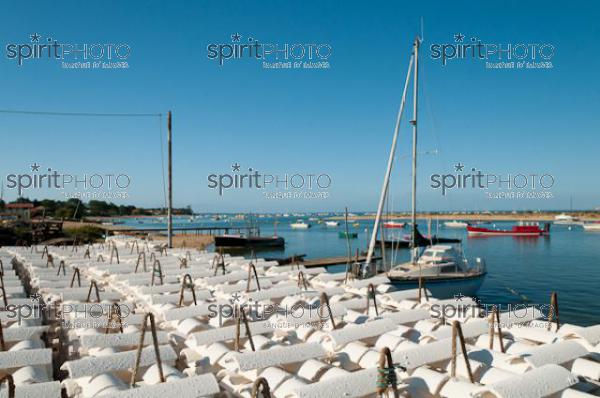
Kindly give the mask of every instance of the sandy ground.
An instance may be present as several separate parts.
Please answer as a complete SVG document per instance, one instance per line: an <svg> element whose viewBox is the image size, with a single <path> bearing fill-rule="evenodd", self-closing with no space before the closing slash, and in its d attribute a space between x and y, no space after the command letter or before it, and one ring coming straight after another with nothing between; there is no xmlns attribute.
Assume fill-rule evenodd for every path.
<svg viewBox="0 0 600 398"><path fill-rule="evenodd" d="M178 248L184 248L204 249L211 244L214 243L214 237L209 235L183 234L178 234L173 236L173 247ZM167 238L163 236L152 236L154 242L161 241L166 242Z"/></svg>
<svg viewBox="0 0 600 398"><path fill-rule="evenodd" d="M214 237L209 235L195 234L177 234L173 236L173 246L177 248L182 247L198 249L204 249L211 244L214 243ZM110 226L100 225L96 223L66 221L62 224L64 229L74 229L89 226L108 229L116 233L120 230L119 226ZM154 234L152 236L153 241L166 241L167 240L166 236Z"/></svg>

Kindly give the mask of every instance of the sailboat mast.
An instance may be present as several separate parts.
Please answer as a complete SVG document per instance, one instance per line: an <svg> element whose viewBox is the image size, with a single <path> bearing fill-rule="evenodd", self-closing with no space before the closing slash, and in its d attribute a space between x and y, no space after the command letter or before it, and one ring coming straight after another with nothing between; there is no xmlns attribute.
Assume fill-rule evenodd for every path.
<svg viewBox="0 0 600 398"><path fill-rule="evenodd" d="M416 262L415 249L417 247L416 240L416 195L417 183L416 179L417 159L417 116L418 94L418 62L419 38L417 37L414 43L414 83L413 106L413 120L410 122L413 127L412 167L412 207L411 211L412 215L411 252L411 262Z"/></svg>
<svg viewBox="0 0 600 398"><path fill-rule="evenodd" d="M397 117L392 144L388 160L387 168L382 189L381 192L373 230L370 239L365 265L368 267L371 263L378 232L389 184L389 182L395 154L401 119L404 108L411 73L413 65L414 53L410 59L401 101L399 111Z"/></svg>

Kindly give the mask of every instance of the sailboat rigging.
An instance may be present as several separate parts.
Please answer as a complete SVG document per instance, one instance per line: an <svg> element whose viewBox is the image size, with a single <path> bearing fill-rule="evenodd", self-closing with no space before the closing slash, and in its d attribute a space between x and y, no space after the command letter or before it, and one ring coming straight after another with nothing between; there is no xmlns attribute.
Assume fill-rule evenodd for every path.
<svg viewBox="0 0 600 398"><path fill-rule="evenodd" d="M379 199L376 216L369 243L366 260L362 268L362 275L367 277L384 271L395 286L406 287L413 287L425 280L428 287L436 297L448 297L454 294L473 295L479 288L486 274L485 264L481 259L477 259L475 267L471 267L460 249L456 249L449 245L440 245L435 243L454 243L461 240L445 240L433 237L429 233L429 238L425 238L419 233L417 225L417 161L419 69L419 48L422 40L417 36L414 41L400 106L397 116L394 132L385 175ZM381 219L385 204L389 194L390 177L393 168L400 127L411 77L413 81L413 113L412 118L409 122L412 127L411 229L410 242L406 242L411 250L410 262L403 264L393 265L390 260L388 268L384 262L382 270L373 259L378 232L381 236L381 242L385 242ZM418 247L429 246L420 257L418 254Z"/></svg>

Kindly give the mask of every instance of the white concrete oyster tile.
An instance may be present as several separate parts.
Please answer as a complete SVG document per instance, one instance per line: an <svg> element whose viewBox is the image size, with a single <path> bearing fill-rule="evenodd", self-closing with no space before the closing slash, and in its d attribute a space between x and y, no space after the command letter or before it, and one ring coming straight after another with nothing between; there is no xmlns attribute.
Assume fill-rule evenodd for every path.
<svg viewBox="0 0 600 398"><path fill-rule="evenodd" d="M49 382L29 384L25 384L17 386L15 392L15 398L59 398L61 395L61 384L57 381L53 381ZM0 398L9 398L7 387L0 390Z"/></svg>
<svg viewBox="0 0 600 398"><path fill-rule="evenodd" d="M39 338L40 335L48 330L50 326L43 326L21 327L17 324L13 324L18 326L3 328L3 335L5 342L13 342L23 340L27 340L33 338Z"/></svg>
<svg viewBox="0 0 600 398"><path fill-rule="evenodd" d="M331 342L331 345L327 348L333 351L338 349L349 342L363 339L377 336L381 334L394 330L396 327L395 323L389 319L378 319L380 320L375 320L358 325L349 325L343 328L334 330L328 333L328 337L323 343L327 341Z"/></svg>
<svg viewBox="0 0 600 398"><path fill-rule="evenodd" d="M437 396L442 388L449 379L449 375L424 367L419 367L408 377L401 379L403 383L407 384L406 390L413 396L417 397L426 396Z"/></svg>
<svg viewBox="0 0 600 398"><path fill-rule="evenodd" d="M267 367L290 363L302 362L308 359L315 359L324 357L327 353L319 343L302 343L289 346L282 346L274 347L268 350L242 353L236 353L232 354L230 360L225 363L226 367L230 369L238 369L243 371L248 370L265 368Z"/></svg>
<svg viewBox="0 0 600 398"><path fill-rule="evenodd" d="M26 366L47 365L52 363L52 350L44 348L45 349L33 349L14 351L6 351L0 352L0 369L5 369L16 368Z"/></svg>
<svg viewBox="0 0 600 398"><path fill-rule="evenodd" d="M534 367L540 367L549 364L555 364L559 365L587 355L588 351L581 345L573 341L563 341L553 344L549 344L536 347L526 352L521 354L522 360Z"/></svg>
<svg viewBox="0 0 600 398"><path fill-rule="evenodd" d="M353 398L368 396L374 392L375 381L377 377L377 368L371 368L348 373L341 375L332 377L318 382L295 388L293 394L294 397L303 398L325 398L338 397Z"/></svg>
<svg viewBox="0 0 600 398"><path fill-rule="evenodd" d="M80 338L81 346L84 348L90 348L119 347L136 346L139 344L140 336L140 332L136 333L124 333L104 334L82 335ZM163 331L157 331L156 335L159 344L164 344L168 343L168 334ZM152 333L147 332L144 337L144 345L148 345L153 343Z"/></svg>
<svg viewBox="0 0 600 398"><path fill-rule="evenodd" d="M236 325L210 329L203 331L194 333L189 336L186 344L191 347L196 346L207 345L218 342L232 340L236 337ZM274 332L269 322L259 321L257 322L250 322L249 327L252 335L255 335ZM245 327L241 326L241 332L242 336L245 336Z"/></svg>
<svg viewBox="0 0 600 398"><path fill-rule="evenodd" d="M130 369L135 366L136 350L122 352L106 357L89 357L65 362L60 368L69 372L70 377L75 378L96 375L102 373L118 370ZM155 355L153 346L143 348L139 366L143 367L148 366L155 362ZM161 360L168 363L177 359L177 355L170 345L163 345L159 347Z"/></svg>
<svg viewBox="0 0 600 398"><path fill-rule="evenodd" d="M484 387L483 391L474 396L478 398L490 397L505 398L518 398L545 397L554 394L574 385L578 382L577 378L564 368L560 366L549 364L529 371L521 375L518 375Z"/></svg>

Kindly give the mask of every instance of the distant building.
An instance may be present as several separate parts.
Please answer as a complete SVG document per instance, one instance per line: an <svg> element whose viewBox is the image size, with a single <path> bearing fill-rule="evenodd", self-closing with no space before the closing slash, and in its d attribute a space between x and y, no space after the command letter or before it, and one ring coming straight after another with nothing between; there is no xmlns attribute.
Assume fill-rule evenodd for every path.
<svg viewBox="0 0 600 398"><path fill-rule="evenodd" d="M5 205L5 209L4 214L10 216L19 221L29 221L31 218L32 209L35 207L32 203L10 203Z"/></svg>

